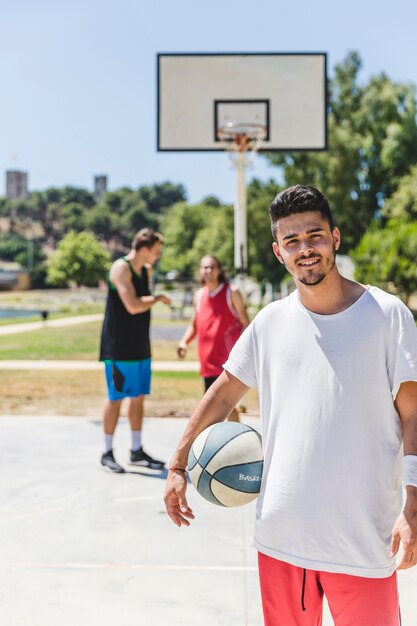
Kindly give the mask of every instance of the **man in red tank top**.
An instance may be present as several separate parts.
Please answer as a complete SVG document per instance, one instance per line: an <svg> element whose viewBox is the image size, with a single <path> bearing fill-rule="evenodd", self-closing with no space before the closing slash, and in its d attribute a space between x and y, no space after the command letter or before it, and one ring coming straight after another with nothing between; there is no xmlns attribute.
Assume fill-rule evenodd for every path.
<svg viewBox="0 0 417 626"><path fill-rule="evenodd" d="M242 295L238 289L228 284L220 261L214 256L208 255L201 258L199 273L203 287L198 290L194 298L194 315L181 340L178 345L177 351L181 359L185 357L187 350L187 345L197 336L200 365L200 373L204 380L205 392L223 371L222 365L226 362L231 349L239 337L243 329L249 325L249 320ZM238 411L234 409L228 419L232 421L239 421Z"/></svg>

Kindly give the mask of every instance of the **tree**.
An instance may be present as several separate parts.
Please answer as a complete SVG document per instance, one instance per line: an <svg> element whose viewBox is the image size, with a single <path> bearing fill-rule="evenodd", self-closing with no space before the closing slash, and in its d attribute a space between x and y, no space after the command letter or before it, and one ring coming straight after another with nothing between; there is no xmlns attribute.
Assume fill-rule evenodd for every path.
<svg viewBox="0 0 417 626"><path fill-rule="evenodd" d="M41 192L35 191L31 193L30 198L24 201L27 207L27 212L33 219L37 219L41 221L45 221L49 207L54 206L60 208L67 205L71 205L76 204L88 208L92 207L95 203L94 195L85 189L68 186L61 188L49 188Z"/></svg>
<svg viewBox="0 0 417 626"><path fill-rule="evenodd" d="M248 200L248 265L249 275L258 281L266 279L277 287L286 273L285 267L278 262L272 251L272 245L273 239L271 231L268 210L273 200L282 187L272 179L264 183L255 178L248 186L247 194Z"/></svg>
<svg viewBox="0 0 417 626"><path fill-rule="evenodd" d="M143 186L138 189L138 197L145 202L147 209L150 213L161 214L165 208L172 206L175 204L186 200L186 195L184 186L181 184L174 184L168 181L162 183L149 186Z"/></svg>
<svg viewBox="0 0 417 626"><path fill-rule="evenodd" d="M70 186L66 186L59 190L59 202L64 205L72 203L76 203L84 206L85 207L92 207L96 202L94 194L85 189Z"/></svg>
<svg viewBox="0 0 417 626"><path fill-rule="evenodd" d="M114 215L121 219L116 220L118 230L117 235L124 245L129 245L135 233L142 228L147 227L159 229L163 212L177 202L185 199L184 186L166 182L159 184L139 187L136 191L126 187L113 192L107 192L101 199L100 206L105 207ZM89 222L96 233L95 225L99 220L93 220ZM113 237L117 234L113 233Z"/></svg>
<svg viewBox="0 0 417 626"><path fill-rule="evenodd" d="M386 202L383 207L382 214L384 218L392 219L394 218L413 219L417 219L417 165L415 165L411 168L410 173L402 178L397 189L393 194Z"/></svg>
<svg viewBox="0 0 417 626"><path fill-rule="evenodd" d="M132 197L127 204L127 208L121 219L121 224L126 240L130 243L133 237L138 230L148 227L157 230L160 225L160 219L148 211L145 201Z"/></svg>
<svg viewBox="0 0 417 626"><path fill-rule="evenodd" d="M0 216L2 217L6 217L10 215L11 209L10 201L5 197L0 197Z"/></svg>
<svg viewBox="0 0 417 626"><path fill-rule="evenodd" d="M93 232L99 239L108 241L109 240L120 231L120 219L118 215L111 211L111 209L106 204L96 204L89 212L86 217L86 227Z"/></svg>
<svg viewBox="0 0 417 626"><path fill-rule="evenodd" d="M172 206L178 202L185 201L186 195L183 185L168 182L140 187L136 190L127 187L121 188L113 192L106 192L101 199L101 203L108 206L112 211L122 215L139 203L145 208L147 212L158 216L162 214L165 208Z"/></svg>
<svg viewBox="0 0 417 626"><path fill-rule="evenodd" d="M109 269L110 263L110 255L90 232L85 232L77 233L71 230L61 241L48 267L47 274L47 282L52 286L66 286L71 283L75 283L78 286L82 285L93 286L97 285L100 279L104 279Z"/></svg>
<svg viewBox="0 0 417 626"><path fill-rule="evenodd" d="M12 233L0 233L0 259L4 261L10 261L18 263L23 267L28 268L31 264L30 272L32 287L43 287L45 279L45 268L46 256L41 249L39 243L35 240L28 240L20 234Z"/></svg>
<svg viewBox="0 0 417 626"><path fill-rule="evenodd" d="M329 151L319 153L304 153L270 154L266 156L271 163L282 166L286 185L301 183L314 185L326 193L334 211L336 224L341 227L343 237L341 251L345 252L357 244L375 216L379 213L384 203L397 189L403 176L408 173L411 165L417 162L417 151L416 94L414 85L394 83L384 74L372 77L365 86L359 83L361 60L357 52L350 52L342 63L335 67L334 74L329 83Z"/></svg>
<svg viewBox="0 0 417 626"><path fill-rule="evenodd" d="M231 207L227 208L223 206L215 207L205 204L196 204L192 205L185 202L180 202L171 208L165 215L162 221L162 231L164 235L165 243L160 265L162 273L176 269L184 276L195 276L200 259L203 254L218 254L217 242L223 244L228 241L233 247L233 226L227 225L222 219L222 214L228 211L232 211Z"/></svg>
<svg viewBox="0 0 417 626"><path fill-rule="evenodd" d="M68 204L66 204L61 207L61 221L63 228L64 232L68 232L72 230L79 232L83 231L86 227L87 221L87 214L86 207L79 203L75 202L71 202Z"/></svg>
<svg viewBox="0 0 417 626"><path fill-rule="evenodd" d="M219 258L228 275L234 275L234 260L233 219L233 206L227 205L218 210L213 212L212 216L204 223L196 235L192 249L190 253L194 269L194 274L196 274L202 257L208 254L213 254Z"/></svg>
<svg viewBox="0 0 417 626"><path fill-rule="evenodd" d="M393 289L407 304L412 293L417 290L417 223L403 220L390 220L383 229L375 223L365 234L357 247L351 254L356 266L355 278L363 283L371 283L386 289Z"/></svg>
<svg viewBox="0 0 417 626"><path fill-rule="evenodd" d="M29 243L22 235L14 233L0 233L0 259L6 261L10 261L18 263L24 267L28 268L28 251ZM32 242L33 248L33 262L38 263L45 260L45 256L41 251L36 242Z"/></svg>
<svg viewBox="0 0 417 626"><path fill-rule="evenodd" d="M121 209L124 198L129 195L133 193L132 189L128 187L123 187L113 192L108 191L102 196L101 200L101 204L105 205L114 213L121 214Z"/></svg>
<svg viewBox="0 0 417 626"><path fill-rule="evenodd" d="M220 201L217 197L213 195L209 195L209 196L204 197L200 204L204 204L208 206L218 207L222 205Z"/></svg>

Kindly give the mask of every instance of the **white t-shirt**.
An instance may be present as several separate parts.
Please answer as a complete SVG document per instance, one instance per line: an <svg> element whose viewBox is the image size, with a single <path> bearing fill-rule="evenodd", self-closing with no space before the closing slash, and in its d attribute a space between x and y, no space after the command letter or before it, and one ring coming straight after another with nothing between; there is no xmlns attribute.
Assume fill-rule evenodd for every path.
<svg viewBox="0 0 417 626"><path fill-rule="evenodd" d="M235 345L224 368L248 386L259 387L264 455L264 466L261 492L258 498L255 531L255 546L260 552L303 568L377 578L388 577L395 569L395 560L388 557L391 531L402 505L402 436L400 419L393 403L402 381L417 381L417 330L411 313L398 299L375 287L369 287L353 305L338 314L322 315L312 313L301 304L297 291L286 298L268 305L260 312Z"/></svg>

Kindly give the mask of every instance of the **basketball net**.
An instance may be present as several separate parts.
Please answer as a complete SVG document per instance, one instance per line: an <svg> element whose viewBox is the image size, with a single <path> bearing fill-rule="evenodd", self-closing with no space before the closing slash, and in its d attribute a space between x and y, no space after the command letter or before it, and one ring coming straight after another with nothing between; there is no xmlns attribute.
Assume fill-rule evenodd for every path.
<svg viewBox="0 0 417 626"><path fill-rule="evenodd" d="M229 156L234 164L238 159L237 154L241 155L239 160L242 160L242 152L245 155L244 162L247 165L252 162L252 156L260 147L267 135L267 131L266 127L260 124L250 123L240 123L230 122L217 129L217 137L221 142Z"/></svg>

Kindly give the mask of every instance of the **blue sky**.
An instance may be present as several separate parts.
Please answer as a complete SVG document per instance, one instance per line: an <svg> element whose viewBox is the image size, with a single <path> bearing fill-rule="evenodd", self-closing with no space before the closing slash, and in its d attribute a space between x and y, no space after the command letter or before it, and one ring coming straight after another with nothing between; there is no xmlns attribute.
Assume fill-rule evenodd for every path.
<svg viewBox="0 0 417 626"><path fill-rule="evenodd" d="M5 169L23 169L29 171L31 191L68 184L92 189L94 174L108 173L110 190L126 185L133 187L169 180L184 184L191 203L213 194L228 202L234 199L234 172L224 154L200 153L156 153L156 52L262 52L327 51L329 69L342 60L349 49L358 50L363 60L363 80L376 73L385 72L395 81L417 83L417 3L413 0L381 1L281 0L212 0L208 2L185 0L155 0L151 3L140 0L47 0L2 2L0 28L0 72L2 91L0 102L0 194L4 193ZM265 179L279 175L258 155L248 177L256 176Z"/></svg>

